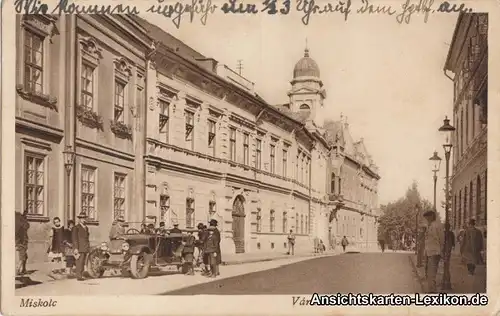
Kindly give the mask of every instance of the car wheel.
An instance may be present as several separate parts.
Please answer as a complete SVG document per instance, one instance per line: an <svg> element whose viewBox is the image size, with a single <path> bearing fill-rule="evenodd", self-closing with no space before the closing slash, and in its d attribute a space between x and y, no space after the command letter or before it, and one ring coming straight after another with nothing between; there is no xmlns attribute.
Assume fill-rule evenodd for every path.
<svg viewBox="0 0 500 316"><path fill-rule="evenodd" d="M99 255L96 251L92 251L89 255L87 259L86 269L88 274L91 278L101 278L106 270L102 267L102 261L100 257L99 259Z"/></svg>
<svg viewBox="0 0 500 316"><path fill-rule="evenodd" d="M143 252L138 255L132 255L130 265L130 271L132 278L137 279L142 279L147 277L150 267L150 260L149 255Z"/></svg>

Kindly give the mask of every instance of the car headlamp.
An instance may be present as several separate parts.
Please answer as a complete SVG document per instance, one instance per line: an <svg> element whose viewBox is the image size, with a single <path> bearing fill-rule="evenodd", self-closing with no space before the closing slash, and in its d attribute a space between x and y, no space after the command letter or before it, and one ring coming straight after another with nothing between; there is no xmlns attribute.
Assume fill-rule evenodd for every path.
<svg viewBox="0 0 500 316"><path fill-rule="evenodd" d="M130 247L129 243L125 242L124 242L121 247L122 250L124 251L128 251Z"/></svg>

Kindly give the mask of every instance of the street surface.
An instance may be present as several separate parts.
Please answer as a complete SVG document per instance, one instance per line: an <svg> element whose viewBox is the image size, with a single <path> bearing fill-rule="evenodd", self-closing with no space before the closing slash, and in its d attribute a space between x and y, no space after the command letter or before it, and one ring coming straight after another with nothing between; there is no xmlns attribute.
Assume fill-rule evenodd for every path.
<svg viewBox="0 0 500 316"><path fill-rule="evenodd" d="M420 293L420 285L409 257L409 253L388 253L351 253L328 257L317 258L264 271L252 273L169 292L164 295L188 295L205 294L234 295L304 294L323 293L366 293L387 294L391 293L406 294Z"/></svg>
<svg viewBox="0 0 500 316"><path fill-rule="evenodd" d="M188 276L180 274L162 273L140 280L135 280L118 276L105 275L103 279L92 279L81 282L74 279L53 281L14 290L17 296L26 296L39 295L50 296L73 295L173 295L216 294L226 295L279 294L311 294L315 292L324 293L371 293L415 293L420 291L419 285L407 253L352 253L309 258L292 258L280 260L233 265L220 267L221 276L216 279L207 278L200 275Z"/></svg>

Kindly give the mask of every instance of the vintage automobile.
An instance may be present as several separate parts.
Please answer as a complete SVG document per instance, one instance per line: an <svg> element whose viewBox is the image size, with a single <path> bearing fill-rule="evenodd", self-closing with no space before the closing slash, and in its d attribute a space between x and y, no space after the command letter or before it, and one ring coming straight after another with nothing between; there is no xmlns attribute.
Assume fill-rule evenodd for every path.
<svg viewBox="0 0 500 316"><path fill-rule="evenodd" d="M184 229L181 233L170 233L167 229L166 233L142 233L134 228L130 228L126 232L117 239L105 242L91 250L87 259L86 268L88 274L93 278L98 278L102 277L105 271L112 269L121 271L122 276L131 277L137 279L146 278L151 269L161 270L162 268L175 266L183 272L185 272L182 256L183 241L188 237L188 232L196 232L197 230L188 230Z"/></svg>

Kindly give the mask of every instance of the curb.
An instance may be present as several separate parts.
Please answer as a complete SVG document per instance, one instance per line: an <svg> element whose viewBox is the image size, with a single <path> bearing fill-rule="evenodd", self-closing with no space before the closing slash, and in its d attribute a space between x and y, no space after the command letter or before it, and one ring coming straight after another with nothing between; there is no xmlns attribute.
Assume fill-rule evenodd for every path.
<svg viewBox="0 0 500 316"><path fill-rule="evenodd" d="M423 279L420 275L414 259L413 255L411 255L408 257L412 267L413 271L418 280L420 287L421 292L425 292L425 287Z"/></svg>
<svg viewBox="0 0 500 316"><path fill-rule="evenodd" d="M226 265L235 265L251 263L262 262L266 262L280 260L295 258L314 257L323 257L336 255L339 253L330 253L317 255L313 253L307 253L307 254L285 255L277 257L273 257L269 258L270 257L263 258L247 259L224 261L223 260L222 265L228 266Z"/></svg>

